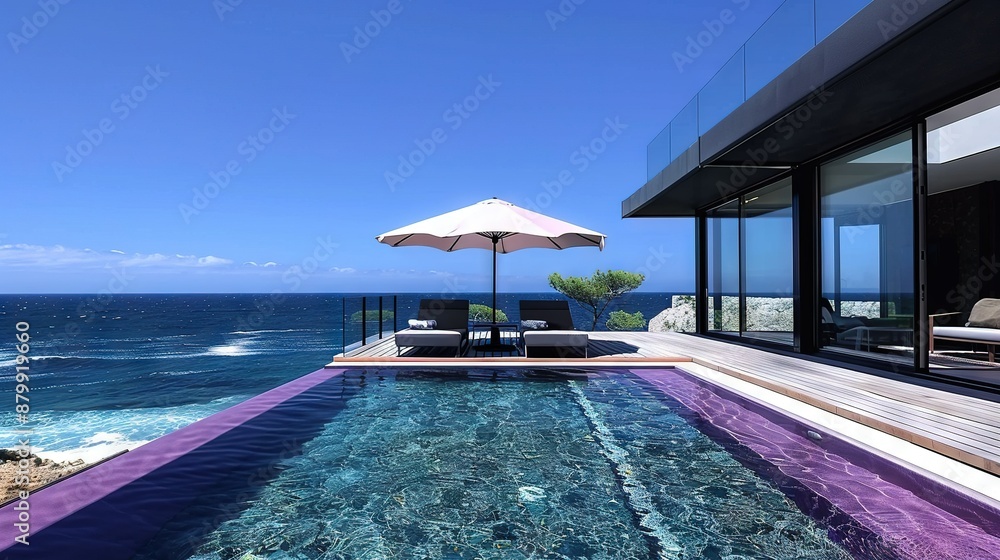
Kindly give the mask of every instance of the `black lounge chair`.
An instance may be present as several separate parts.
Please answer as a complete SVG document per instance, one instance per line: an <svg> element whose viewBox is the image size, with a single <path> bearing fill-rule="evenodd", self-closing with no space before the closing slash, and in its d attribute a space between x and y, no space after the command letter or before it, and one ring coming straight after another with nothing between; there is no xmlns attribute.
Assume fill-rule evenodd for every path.
<svg viewBox="0 0 1000 560"><path fill-rule="evenodd" d="M557 357L564 358L571 352L575 352L587 357L587 349L589 342L589 337L586 332L576 331L573 322L569 309L568 302L564 300L521 300L520 305L520 321L535 320L547 322L547 328L537 330L525 329L522 322L521 337L525 357L531 357L528 349L547 349L550 355L554 349Z"/></svg>
<svg viewBox="0 0 1000 560"><path fill-rule="evenodd" d="M456 347L456 356L461 356L468 340L469 300L433 299L421 299L419 306L417 320L433 320L437 322L436 329L416 329L408 328L395 333L395 341L397 348L397 356L399 356L403 347Z"/></svg>

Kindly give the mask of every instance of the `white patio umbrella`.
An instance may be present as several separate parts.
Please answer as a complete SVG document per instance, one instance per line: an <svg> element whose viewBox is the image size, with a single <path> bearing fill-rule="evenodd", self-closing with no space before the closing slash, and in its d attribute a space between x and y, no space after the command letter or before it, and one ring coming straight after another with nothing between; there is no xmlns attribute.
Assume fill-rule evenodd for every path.
<svg viewBox="0 0 1000 560"><path fill-rule="evenodd" d="M603 251L606 235L520 207L496 198L492 198L379 235L376 239L380 242L393 246L423 246L436 248L449 252L468 248L493 249L493 322L496 323L496 254L531 248L565 249L572 247L596 247Z"/></svg>

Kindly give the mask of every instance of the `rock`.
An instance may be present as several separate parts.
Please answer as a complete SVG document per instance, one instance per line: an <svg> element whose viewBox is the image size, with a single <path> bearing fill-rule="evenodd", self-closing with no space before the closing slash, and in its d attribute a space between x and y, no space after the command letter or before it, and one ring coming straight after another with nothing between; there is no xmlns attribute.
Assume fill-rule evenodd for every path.
<svg viewBox="0 0 1000 560"><path fill-rule="evenodd" d="M0 463L0 480L7 481L0 495L0 503L17 497L20 491L25 490L33 491L42 486L69 476L83 468L88 464L81 460L76 461L72 464L66 463L55 463L49 460L41 460L34 456L29 456L32 460L29 470L30 483L27 488L15 482L18 469L18 461L12 460Z"/></svg>

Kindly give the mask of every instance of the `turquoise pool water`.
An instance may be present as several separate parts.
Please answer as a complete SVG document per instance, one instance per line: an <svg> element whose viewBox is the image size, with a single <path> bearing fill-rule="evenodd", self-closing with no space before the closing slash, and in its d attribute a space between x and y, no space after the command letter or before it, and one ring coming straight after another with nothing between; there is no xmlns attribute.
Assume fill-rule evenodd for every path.
<svg viewBox="0 0 1000 560"><path fill-rule="evenodd" d="M267 559L726 559L771 558L1000 559L1000 507L835 435L678 369L596 370L450 369L319 369L32 495L32 545L10 546L14 526L1 527L0 558L73 558L83 552L103 560L155 559L244 560ZM13 519L19 513L7 505L0 516Z"/></svg>
<svg viewBox="0 0 1000 560"><path fill-rule="evenodd" d="M805 516L777 486L746 468L723 447L699 431L684 408L629 374L592 374L576 378L531 371L426 372L351 372L313 395L326 399L344 383L362 385L296 454L274 462L273 477L252 497L235 509L210 497L192 505L138 555L158 559L162 551L183 542L191 546L191 559L308 558L617 558L850 558L829 536L830 529Z"/></svg>

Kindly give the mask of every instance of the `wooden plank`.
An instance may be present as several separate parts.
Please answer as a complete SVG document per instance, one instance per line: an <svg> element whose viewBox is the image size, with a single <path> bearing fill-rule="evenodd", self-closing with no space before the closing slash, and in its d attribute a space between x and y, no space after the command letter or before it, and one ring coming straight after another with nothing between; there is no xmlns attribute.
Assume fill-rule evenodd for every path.
<svg viewBox="0 0 1000 560"><path fill-rule="evenodd" d="M921 387L916 391L913 386L899 381L877 378L867 374L778 355L759 350L699 338L677 342L677 353L691 355L700 361L717 364L723 362L742 365L738 372L732 366L720 367L749 381L762 380L788 395L790 390L811 404L824 403L823 408L898 435L908 435L907 439L981 468L989 468L1000 452L989 429L990 423L960 414L965 405L992 412L985 417L993 419L1000 415L1000 407L995 403ZM945 411L925 406L927 393L934 393L936 407L946 406ZM960 420L966 420L981 427L973 431ZM881 396L885 400L877 407L870 401ZM838 382L830 382L830 374L837 374ZM795 368L778 367L794 362ZM911 397L915 399L907 402L898 399ZM695 340L698 345L697 349L690 348Z"/></svg>
<svg viewBox="0 0 1000 560"><path fill-rule="evenodd" d="M927 401L927 394L935 390L920 387L919 391L911 390L914 386L890 380L878 380L875 388L867 387L871 393L853 387L848 383L830 383L830 373L837 373L841 382L878 379L866 374L804 361L718 342L691 338L691 342L697 342L699 348L693 352L689 342L682 351L673 344L672 354L688 354L713 355L711 359L718 362L741 363L746 370L753 370L753 374L791 385L804 392L842 399L841 408L847 407L845 412L852 412L850 406L863 413L880 413L908 428L917 428L927 432L938 428L937 437L946 439L963 438L972 445L991 445L993 437L985 426L990 426L990 422L982 422L962 411L969 407L955 404L954 400L965 401L966 405L971 404L981 411L991 411L987 418L998 418L996 404L938 391L933 401ZM795 361L795 368L776 368L775 362ZM756 360L748 360L754 353L766 357L765 364ZM913 417L914 409L924 416L924 421L916 421ZM904 407L895 406L899 398L908 399ZM941 414L940 407L955 413L950 416ZM656 345L670 352L670 345ZM935 407L924 406L928 402L933 402ZM875 404L882 404L881 411Z"/></svg>
<svg viewBox="0 0 1000 560"><path fill-rule="evenodd" d="M974 399L975 403L968 403L964 406L957 406L954 402L939 395L930 395L925 391L919 393L907 392L905 388L894 386L876 378L863 383L859 382L856 371L854 376L848 376L836 370L808 371L801 366L794 369L789 369L779 365L768 364L767 371L758 374L791 382L802 381L804 373L821 373L821 376L814 378L809 377L809 387L815 387L817 392L853 393L868 395L877 402L887 399L902 402L910 406L942 412L946 412L970 421L982 421L982 413L996 410L995 406L990 407L988 402ZM748 366L743 369L754 369Z"/></svg>
<svg viewBox="0 0 1000 560"><path fill-rule="evenodd" d="M997 460L995 449L989 448L983 449L983 442L977 440L973 446L954 440L955 433L948 432L936 434L906 422L898 422L899 415L888 419L873 413L869 410L863 410L850 406L836 405L827 400L816 398L783 385L764 382L753 376L745 376L734 370L722 368L724 372L761 385L823 409L888 433L978 467L987 469L996 474L1000 474L1000 464ZM985 466L992 462L997 469Z"/></svg>
<svg viewBox="0 0 1000 560"><path fill-rule="evenodd" d="M967 427L979 425L988 426L996 425L988 422L984 422L984 418L995 421L997 417L995 404L975 399L958 407L951 402L957 395L944 394L948 396L936 395L934 401L929 400L927 394L929 390L923 389L919 394L907 395L908 386L901 387L897 381L894 386L887 380L879 380L876 388L870 381L862 391L857 382L858 376L863 376L869 380L878 379L868 375L855 372L853 380L834 369L827 368L820 377L805 376L801 365L793 371L777 367L773 364L768 364L766 371L762 372L748 366L741 369L747 370L754 369L754 374L798 386L799 390L824 395L831 399L844 399L848 402L860 401L868 402L877 407L891 407L901 400L906 406L906 412L912 414L915 410L918 415L934 418L936 423L940 421L940 413L945 412L945 422ZM831 382L830 377L838 377L842 383ZM967 411L973 408L978 409L974 415ZM932 401L935 406L927 406Z"/></svg>
<svg viewBox="0 0 1000 560"><path fill-rule="evenodd" d="M772 375L785 374L789 380L800 379L804 373L814 373L818 376L812 381L826 385L826 389L847 390L854 388L862 388L881 395L905 401L910 405L922 407L932 407L942 412L971 419L983 418L984 414L999 421L995 414L997 407L995 403L904 383L827 365L768 354L770 358L764 363L757 360L747 360L745 356L740 357L739 362L749 362L748 366L758 366L764 370L759 375ZM736 362L730 356L725 361L732 363ZM793 367L788 367L789 362L793 363ZM831 383L834 379L841 383Z"/></svg>

